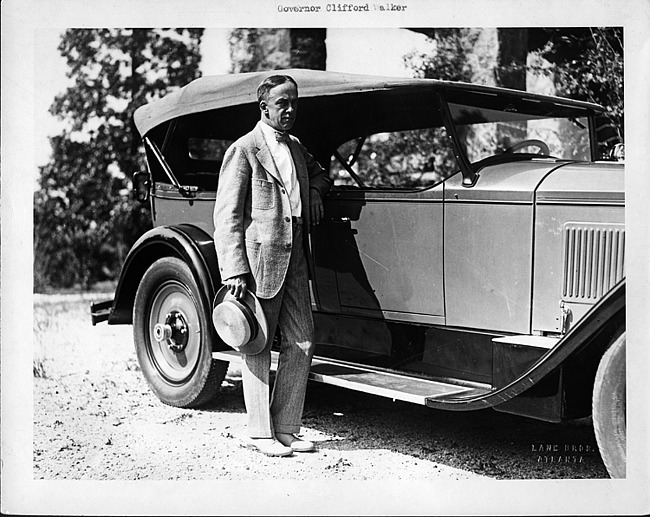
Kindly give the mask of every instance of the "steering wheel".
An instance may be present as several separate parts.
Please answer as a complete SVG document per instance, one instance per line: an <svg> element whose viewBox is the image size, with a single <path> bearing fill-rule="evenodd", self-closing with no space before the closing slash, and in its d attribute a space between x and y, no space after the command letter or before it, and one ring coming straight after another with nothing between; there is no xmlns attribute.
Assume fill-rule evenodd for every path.
<svg viewBox="0 0 650 517"><path fill-rule="evenodd" d="M550 151L548 145L544 141L536 139L527 139L519 142L507 148L503 153L513 153L518 150L530 146L534 146L539 148L539 151L535 154L544 155L549 155Z"/></svg>

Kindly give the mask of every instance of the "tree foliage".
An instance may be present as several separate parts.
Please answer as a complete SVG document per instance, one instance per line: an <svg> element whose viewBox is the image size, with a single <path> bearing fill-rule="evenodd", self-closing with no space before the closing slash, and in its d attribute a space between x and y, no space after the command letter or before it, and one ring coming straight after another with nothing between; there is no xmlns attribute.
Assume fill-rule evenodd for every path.
<svg viewBox="0 0 650 517"><path fill-rule="evenodd" d="M479 30L465 29L411 29L428 35L432 50L425 52L413 52L405 56L405 62L416 77L453 81L474 82L477 70L472 67L483 66L490 68L496 85L511 88L526 89L526 74L538 74L552 77L557 94L576 99L589 101L605 106L608 115L598 125L598 139L601 144L601 153L623 138L623 36L621 27L597 28L527 29L522 28L497 29L498 51L493 61L488 56L477 55L477 44L480 34ZM397 157L401 153L400 144L397 140L387 153ZM444 149L444 139L433 134L437 148ZM507 133L510 129L500 125L496 131ZM528 60L528 56L535 54L539 59ZM462 139L472 135L468 133L459 135ZM390 178L386 177L380 181L387 184ZM482 70L483 77L491 75ZM508 135L497 135L499 139ZM425 153L422 146L420 152Z"/></svg>
<svg viewBox="0 0 650 517"><path fill-rule="evenodd" d="M140 138L133 124L133 112L139 106L199 77L201 29L70 29L63 34L59 49L69 68L68 76L74 83L55 99L49 111L65 123L63 133L51 138L52 160L40 170L39 187L35 195L34 233L35 259L35 290L51 287L67 287L78 284L88 287L99 280L115 278L128 249L151 223L147 208L132 201L129 188L133 172L145 168Z"/></svg>
<svg viewBox="0 0 650 517"><path fill-rule="evenodd" d="M604 106L615 131L622 141L624 133L624 97L623 92L624 82L623 29L619 27L608 27L604 28L580 28L542 29L542 35L533 42L544 59L552 64L543 72L554 75L554 80L558 93L573 98L593 102Z"/></svg>
<svg viewBox="0 0 650 517"><path fill-rule="evenodd" d="M408 131L391 134L389 140L382 142L381 151L374 153L374 160L369 160L367 166L374 172L368 184L375 185L418 188L429 184L430 180L423 179L433 177L438 181L449 175L457 166L445 128L430 128L422 131ZM414 77L452 81L471 82L474 74L470 57L474 51L474 46L479 35L474 29L447 29L415 30L426 35L432 47L428 50L411 52L404 57L405 65L411 69ZM407 163L413 175L395 174L395 166L390 164L391 160L397 163Z"/></svg>
<svg viewBox="0 0 650 517"><path fill-rule="evenodd" d="M403 57L407 67L412 70L414 77L452 81L471 82L473 73L468 56L473 52L474 44L477 36L477 32L464 29L436 29L427 35L432 45L431 51L414 51Z"/></svg>
<svg viewBox="0 0 650 517"><path fill-rule="evenodd" d="M619 131L623 136L623 29L619 27L541 28L531 29L521 28L497 29L499 47L493 72L497 86L525 89L525 80L521 83L522 74L542 74L553 78L557 93L571 98L593 102L604 106ZM411 29L426 34L432 43L432 52L413 52L405 57L405 61L415 76L445 80L471 82L473 78L472 55L481 62L483 58L475 55L478 31L469 29ZM538 61L531 64L525 57L533 52L543 59L542 64Z"/></svg>

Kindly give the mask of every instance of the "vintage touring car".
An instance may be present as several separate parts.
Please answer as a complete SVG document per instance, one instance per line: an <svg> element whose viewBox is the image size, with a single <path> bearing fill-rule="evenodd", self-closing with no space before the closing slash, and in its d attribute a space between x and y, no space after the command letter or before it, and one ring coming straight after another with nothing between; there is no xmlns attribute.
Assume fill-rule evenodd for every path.
<svg viewBox="0 0 650 517"><path fill-rule="evenodd" d="M592 416L603 461L613 477L625 477L625 273L624 168L617 158L603 109L595 104L498 88L432 80L377 77L306 70L289 70L299 85L299 117L293 132L329 172L333 185L325 200L325 221L310 231L311 302L315 321L317 346L310 379L445 410L493 409L553 422ZM92 323L133 324L136 352L145 378L156 396L169 405L192 408L206 403L217 394L230 362L242 359L218 338L211 323L212 301L221 283L213 239L213 211L222 155L230 143L252 128L260 116L254 92L267 72L201 78L135 111L135 123L143 138L149 170L134 174L135 197L151 205L154 227L136 242L125 261L113 300L92 304Z"/></svg>

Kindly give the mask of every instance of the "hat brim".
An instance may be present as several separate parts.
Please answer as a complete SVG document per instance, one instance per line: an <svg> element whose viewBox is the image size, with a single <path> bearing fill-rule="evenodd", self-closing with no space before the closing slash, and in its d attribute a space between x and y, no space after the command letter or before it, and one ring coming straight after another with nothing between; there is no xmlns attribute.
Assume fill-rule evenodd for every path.
<svg viewBox="0 0 650 517"><path fill-rule="evenodd" d="M241 353L247 355L255 355L263 351L268 341L269 331L267 321L263 310L258 298L253 294L247 290L243 298L239 299L238 301L245 304L251 311L257 322L258 330L257 335L250 341L240 346L233 346L232 348ZM237 300L230 292L227 286L222 286L216 294L213 303L213 309L222 302L230 300Z"/></svg>

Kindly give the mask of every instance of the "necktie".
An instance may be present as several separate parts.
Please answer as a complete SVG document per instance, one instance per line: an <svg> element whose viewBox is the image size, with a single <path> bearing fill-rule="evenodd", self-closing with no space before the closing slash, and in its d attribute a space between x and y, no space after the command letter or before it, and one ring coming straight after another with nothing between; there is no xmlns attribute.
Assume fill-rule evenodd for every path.
<svg viewBox="0 0 650 517"><path fill-rule="evenodd" d="M277 142L283 142L287 143L289 139L288 133L284 132L276 132L275 134Z"/></svg>

